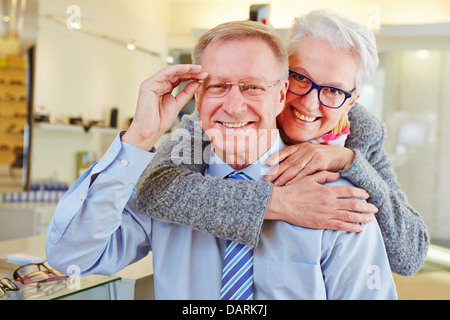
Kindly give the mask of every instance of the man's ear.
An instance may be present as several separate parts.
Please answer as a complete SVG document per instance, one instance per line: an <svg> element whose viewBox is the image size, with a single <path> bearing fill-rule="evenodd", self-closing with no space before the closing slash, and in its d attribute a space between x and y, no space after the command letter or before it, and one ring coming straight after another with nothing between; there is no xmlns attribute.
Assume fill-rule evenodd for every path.
<svg viewBox="0 0 450 320"><path fill-rule="evenodd" d="M198 112L200 112L201 106L201 92L200 94L201 88L199 88L195 93L194 98L195 96L195 106Z"/></svg>
<svg viewBox="0 0 450 320"><path fill-rule="evenodd" d="M282 80L280 84L281 89L280 90L280 98L278 107L277 111L277 115L279 115L282 111L284 109L287 97L287 92L289 85L289 80L285 79L287 80Z"/></svg>

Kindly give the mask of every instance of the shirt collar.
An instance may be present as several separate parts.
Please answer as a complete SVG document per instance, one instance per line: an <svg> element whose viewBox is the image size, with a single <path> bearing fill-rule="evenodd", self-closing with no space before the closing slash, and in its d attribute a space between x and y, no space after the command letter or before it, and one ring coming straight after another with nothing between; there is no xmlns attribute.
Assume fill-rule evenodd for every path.
<svg viewBox="0 0 450 320"><path fill-rule="evenodd" d="M278 130L277 131L277 136L275 141L269 150L265 153L256 161L245 168L238 171L243 172L249 176L254 180L263 181L265 175L273 168L266 164L267 159L273 154L286 147L282 140ZM230 172L237 171L231 167L223 161L220 157L216 155L212 149L211 149L209 166L204 173L214 176L224 177L230 173Z"/></svg>

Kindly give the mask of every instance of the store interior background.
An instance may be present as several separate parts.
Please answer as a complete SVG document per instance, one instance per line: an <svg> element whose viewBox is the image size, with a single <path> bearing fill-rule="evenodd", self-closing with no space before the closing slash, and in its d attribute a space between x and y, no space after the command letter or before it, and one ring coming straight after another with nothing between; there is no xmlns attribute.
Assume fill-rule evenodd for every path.
<svg viewBox="0 0 450 320"><path fill-rule="evenodd" d="M292 23L292 17L319 8L327 8L343 14L363 24L369 24L376 32L380 61L380 66L371 84L367 86L360 102L387 125L388 131L386 147L393 160L399 181L410 202L422 215L434 244L450 248L450 214L447 203L450 187L450 141L450 2L446 0L327 0L310 1L306 0L247 1L243 0L29 0L24 31L19 38L23 51L34 45L34 69L31 106L34 118L47 118L49 122L37 122L32 125L28 177L28 184L43 181L58 181L71 186L82 169L77 167L76 152L87 152L92 160L99 159L120 129L125 129L134 114L140 83L168 64L181 62L185 63L199 35L207 29L226 21L248 19L251 5L264 3L271 5L267 21L283 35ZM93 121L106 124L104 128L92 127L86 132L81 125L67 125L70 118L81 118L85 125ZM112 109L118 109L117 128L110 128ZM11 49L5 37L0 43L0 53ZM1 0L4 9L12 1ZM18 191L14 190L1 189L5 193ZM18 230L12 237L23 235Z"/></svg>

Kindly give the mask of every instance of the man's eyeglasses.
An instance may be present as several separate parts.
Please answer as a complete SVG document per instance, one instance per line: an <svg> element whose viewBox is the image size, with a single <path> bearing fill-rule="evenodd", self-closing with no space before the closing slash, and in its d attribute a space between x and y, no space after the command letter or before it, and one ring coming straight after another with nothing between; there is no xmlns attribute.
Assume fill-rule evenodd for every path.
<svg viewBox="0 0 450 320"><path fill-rule="evenodd" d="M272 88L279 84L281 80L279 80L275 83L271 85L264 85L252 83L226 82L219 82L208 80L198 80L199 83L203 83L203 92L204 96L209 97L218 97L216 98L224 97L231 89L233 85L238 85L242 94L245 98L250 99L258 97L263 95L267 92L269 88Z"/></svg>
<svg viewBox="0 0 450 320"><path fill-rule="evenodd" d="M313 89L317 89L318 93L318 98L321 104L329 108L338 109L344 104L346 100L352 97L352 93L346 91L339 88L334 87L330 86L323 86L316 83L312 80L306 76L293 70L289 70L289 87L288 91L296 95L300 96L304 96L310 93ZM354 88L352 92L355 90Z"/></svg>
<svg viewBox="0 0 450 320"><path fill-rule="evenodd" d="M18 291L19 289L16 284L9 279L5 277L1 279L0 280L0 298L4 296L5 295L7 291Z"/></svg>
<svg viewBox="0 0 450 320"><path fill-rule="evenodd" d="M19 281L23 284L38 284L44 282L56 281L63 280L68 278L68 276L50 267L46 261L41 263L24 265L16 270L13 275L14 280Z"/></svg>

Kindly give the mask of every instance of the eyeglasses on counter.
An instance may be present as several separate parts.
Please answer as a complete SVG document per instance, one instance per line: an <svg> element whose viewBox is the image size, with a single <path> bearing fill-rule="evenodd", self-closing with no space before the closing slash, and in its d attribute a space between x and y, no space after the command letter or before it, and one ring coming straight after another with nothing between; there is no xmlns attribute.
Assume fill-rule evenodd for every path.
<svg viewBox="0 0 450 320"><path fill-rule="evenodd" d="M19 281L23 284L37 284L45 282L57 281L64 280L68 279L68 276L54 269L48 265L47 261L43 261L45 262L29 264L22 266L15 270L13 276L14 280Z"/></svg>
<svg viewBox="0 0 450 320"><path fill-rule="evenodd" d="M19 289L19 287L11 280L5 277L4 277L0 279L0 298L4 296L5 295L7 291L18 291Z"/></svg>
<svg viewBox="0 0 450 320"><path fill-rule="evenodd" d="M8 291L16 291L23 290L31 285L34 285L34 287L39 289L43 283L46 283L60 281L64 281L65 286L65 281L70 277L56 270L48 265L47 261L45 261L41 263L36 263L24 265L16 269L13 273L13 278L11 279L4 277L0 279L0 298L6 295Z"/></svg>

